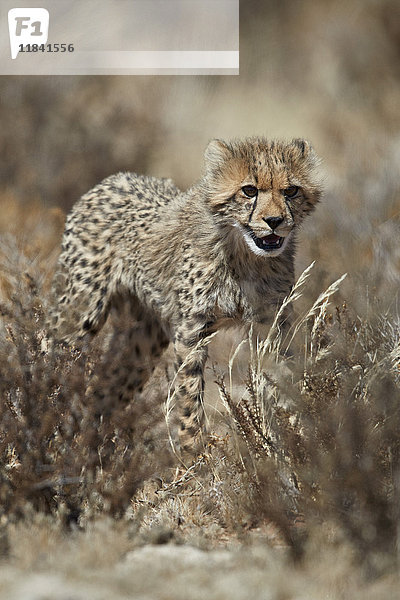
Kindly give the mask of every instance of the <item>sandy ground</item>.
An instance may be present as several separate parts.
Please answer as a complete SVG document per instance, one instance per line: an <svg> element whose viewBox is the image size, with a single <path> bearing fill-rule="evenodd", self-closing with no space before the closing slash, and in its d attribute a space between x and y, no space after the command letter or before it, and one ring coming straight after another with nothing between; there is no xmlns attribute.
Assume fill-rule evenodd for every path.
<svg viewBox="0 0 400 600"><path fill-rule="evenodd" d="M345 553L317 559L313 564L297 568L291 566L284 560L285 550L258 546L205 551L192 546L166 545L146 545L129 552L114 565L88 568L77 561L68 560L51 569L24 569L3 565L0 569L0 598L6 600L122 600L130 598L141 600L259 600L362 599L398 599L399 581L393 574L372 583L362 582L356 569L351 568L351 562Z"/></svg>

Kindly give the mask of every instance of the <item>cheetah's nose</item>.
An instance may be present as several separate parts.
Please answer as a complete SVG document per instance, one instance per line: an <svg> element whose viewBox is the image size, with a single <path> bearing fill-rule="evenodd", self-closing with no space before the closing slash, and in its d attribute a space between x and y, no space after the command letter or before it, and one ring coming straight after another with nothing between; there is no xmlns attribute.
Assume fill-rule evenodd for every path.
<svg viewBox="0 0 400 600"><path fill-rule="evenodd" d="M275 230L283 221L284 220L283 217L266 217L268 218L263 218L263 219L269 226L272 230Z"/></svg>

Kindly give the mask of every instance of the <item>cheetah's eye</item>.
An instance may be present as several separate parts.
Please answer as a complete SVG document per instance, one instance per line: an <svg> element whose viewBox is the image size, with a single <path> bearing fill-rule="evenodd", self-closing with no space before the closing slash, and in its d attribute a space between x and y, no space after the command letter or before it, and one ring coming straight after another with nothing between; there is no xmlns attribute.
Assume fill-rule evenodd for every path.
<svg viewBox="0 0 400 600"><path fill-rule="evenodd" d="M297 194L299 190L300 189L296 186L289 186L289 187L283 190L284 195L289 198L294 198Z"/></svg>
<svg viewBox="0 0 400 600"><path fill-rule="evenodd" d="M258 188L252 185L247 185L243 187L242 186L242 190L245 195L250 198L257 196L258 192Z"/></svg>

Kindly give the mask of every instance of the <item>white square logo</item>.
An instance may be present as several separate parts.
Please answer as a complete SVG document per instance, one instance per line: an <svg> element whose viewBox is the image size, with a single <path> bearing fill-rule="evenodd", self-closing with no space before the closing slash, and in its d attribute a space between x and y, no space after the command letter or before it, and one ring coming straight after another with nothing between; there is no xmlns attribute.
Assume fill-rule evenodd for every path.
<svg viewBox="0 0 400 600"><path fill-rule="evenodd" d="M8 20L11 54L11 58L15 60L22 47L28 44L46 44L48 39L49 17L49 13L47 9L43 8L14 8L9 10L8 15Z"/></svg>

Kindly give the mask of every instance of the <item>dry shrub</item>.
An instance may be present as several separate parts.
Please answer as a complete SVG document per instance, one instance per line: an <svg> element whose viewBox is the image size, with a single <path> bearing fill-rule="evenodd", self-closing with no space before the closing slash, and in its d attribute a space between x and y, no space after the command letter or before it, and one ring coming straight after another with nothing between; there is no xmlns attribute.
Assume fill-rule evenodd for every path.
<svg viewBox="0 0 400 600"><path fill-rule="evenodd" d="M120 516L129 507L132 496L148 477L168 461L163 442L159 442L155 432L163 418L160 404L143 396L127 405L119 401L119 390L117 385L103 406L99 406L86 392L88 377L93 378L101 388L115 360L129 360L123 353L117 357L116 348L124 348L129 328L126 323L120 323L111 334L100 336L91 346L72 349L56 347L46 352L42 351L44 312L41 286L34 262L21 255L16 257L17 248L9 238L8 257L13 256L3 271L5 295L1 303L0 368L2 375L0 382L0 497L2 514L12 518L22 516L29 505L38 511L57 513L67 522L90 517L99 512ZM2 247L4 263L8 245L4 242ZM18 263L20 271L12 272L12 266ZM161 443L164 453L157 451Z"/></svg>

